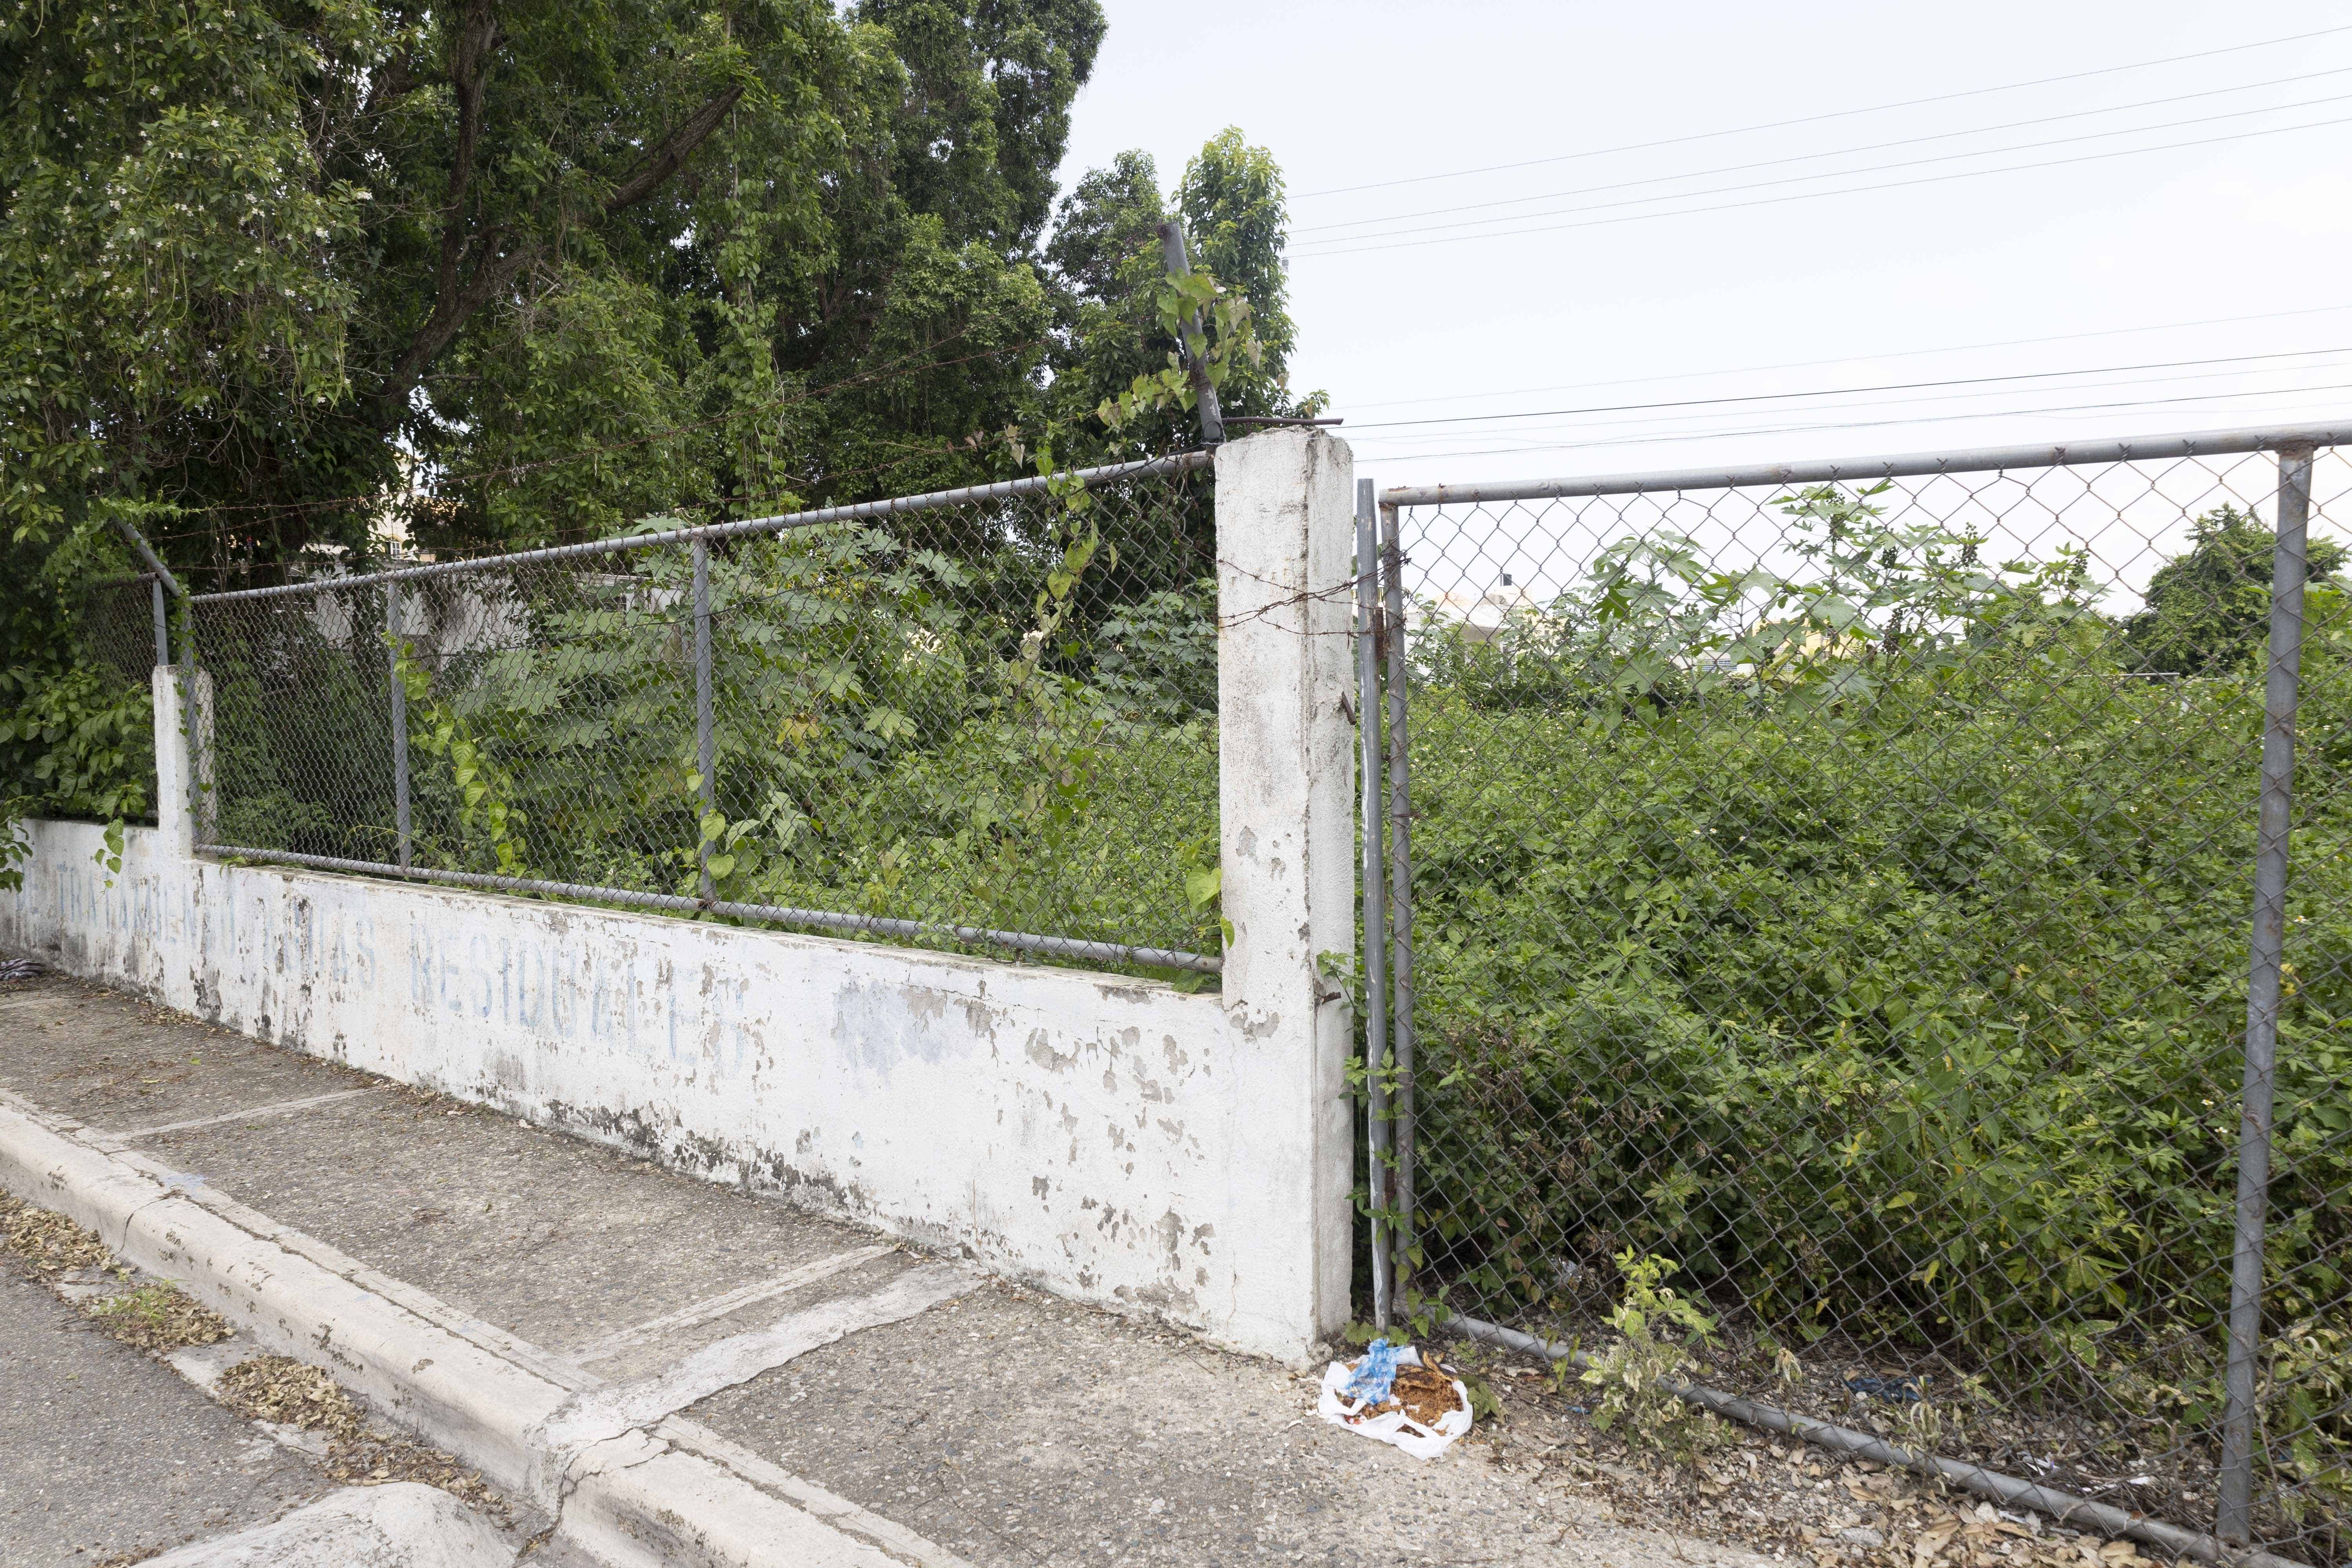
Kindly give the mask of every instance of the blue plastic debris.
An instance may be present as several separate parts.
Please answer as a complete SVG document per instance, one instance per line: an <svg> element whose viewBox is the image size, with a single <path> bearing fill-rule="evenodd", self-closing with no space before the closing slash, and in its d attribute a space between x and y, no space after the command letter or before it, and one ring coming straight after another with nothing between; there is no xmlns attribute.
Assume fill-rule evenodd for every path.
<svg viewBox="0 0 2352 1568"><path fill-rule="evenodd" d="M1879 1398L1889 1402L1904 1404L1921 1403L1923 1396L1917 1380L1912 1377L1886 1378L1864 1376L1845 1379L1845 1385L1857 1396Z"/></svg>
<svg viewBox="0 0 2352 1568"><path fill-rule="evenodd" d="M1391 1344L1385 1338L1373 1341L1340 1391L1344 1398L1377 1404L1390 1399L1402 1346Z"/></svg>

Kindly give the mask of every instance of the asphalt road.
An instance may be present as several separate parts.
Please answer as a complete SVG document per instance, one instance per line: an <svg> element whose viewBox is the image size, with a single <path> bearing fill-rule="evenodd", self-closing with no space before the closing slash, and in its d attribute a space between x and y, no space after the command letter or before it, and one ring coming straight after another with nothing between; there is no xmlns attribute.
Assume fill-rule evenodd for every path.
<svg viewBox="0 0 2352 1568"><path fill-rule="evenodd" d="M0 1257L0 1565L100 1564L258 1524L333 1489L306 1458L262 1437L250 1424L215 1404L167 1367L97 1332L76 1309Z"/></svg>

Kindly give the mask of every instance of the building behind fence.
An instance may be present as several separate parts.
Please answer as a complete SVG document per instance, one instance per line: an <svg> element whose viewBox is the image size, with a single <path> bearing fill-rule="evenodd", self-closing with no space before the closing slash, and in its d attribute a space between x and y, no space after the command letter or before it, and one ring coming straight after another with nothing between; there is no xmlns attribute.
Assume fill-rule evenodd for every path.
<svg viewBox="0 0 2352 1568"><path fill-rule="evenodd" d="M1587 1343L1620 1289L1620 1259L1661 1254L1723 1321L1709 1377L1821 1416L1919 1437L1916 1394L1943 1420L1946 1453L2305 1561L2339 1561L2352 1540L2352 624L2339 576L2352 469L2324 430L1741 470L1387 491L1386 633L1389 786L1396 1023L1371 1110L1385 1310L1423 1310ZM1815 1371L1794 1390L1769 1375L1781 1347Z"/></svg>

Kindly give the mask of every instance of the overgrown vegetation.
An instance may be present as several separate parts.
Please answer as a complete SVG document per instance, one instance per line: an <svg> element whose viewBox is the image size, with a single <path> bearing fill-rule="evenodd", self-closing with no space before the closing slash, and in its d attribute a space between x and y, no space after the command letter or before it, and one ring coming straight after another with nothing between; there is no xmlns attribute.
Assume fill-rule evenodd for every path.
<svg viewBox="0 0 2352 1568"><path fill-rule="evenodd" d="M994 551L851 525L737 542L712 555L715 811L702 811L686 616L688 563L677 551L616 562L625 571L531 579L438 579L410 591L402 643L417 864L693 896L704 858L719 900L963 922L1215 952L1215 900L1185 881L1215 831L1214 626L1207 584L1154 587L1118 559L1120 536L1193 503L1190 487L1159 481L1145 498L1088 497L1109 520L1096 556L1074 574L1009 542ZM217 773L225 842L383 861L394 816L388 747L347 747L339 738L388 733L379 639L364 631L381 614L353 595L348 619L299 613L224 618L208 662L218 686Z"/></svg>
<svg viewBox="0 0 2352 1568"><path fill-rule="evenodd" d="M1716 574L1687 542L1658 535L1608 550L1585 584L1481 640L1437 619L1416 643L1413 755L1425 1288L1486 1313L1589 1312L1579 1293L1621 1251L1670 1257L1696 1288L1781 1332L1948 1357L2021 1398L2150 1413L2209 1433L2219 1413L2237 1143L2264 616L2192 616L2184 602L2221 549L2267 581L2267 534L2241 516L2212 515L2131 636L2100 612L2078 556L1979 565L1976 538L1890 523L1871 497L1823 487L1785 500L1801 566L1786 574ZM2268 1416L2295 1495L2346 1497L2344 1388L2318 1344L2343 1344L2352 1250L2352 628L2337 589L2310 591L2269 1250ZM2196 678L2150 675L2157 650L2189 648Z"/></svg>
<svg viewBox="0 0 2352 1568"><path fill-rule="evenodd" d="M1618 1340L1580 1373L1580 1382L1597 1391L1591 1422L1601 1432L1616 1432L1633 1450L1686 1461L1721 1440L1720 1424L1711 1413L1696 1409L1663 1384L1686 1383L1692 1365L1685 1344L1706 1342L1715 1324L1696 1304L1664 1283L1675 1265L1659 1256L1638 1257L1629 1249L1614 1259L1623 1283L1621 1300L1606 1320Z"/></svg>
<svg viewBox="0 0 2352 1568"><path fill-rule="evenodd" d="M473 0L453 6L79 1L0 21L0 847L26 814L132 818L152 801L152 763L135 737L144 686L106 679L85 654L79 585L132 564L111 525L135 523L197 590L268 583L378 562L394 536L445 556L611 535L656 515L694 521L1013 478L1045 452L1065 468L1192 446L1188 395L1130 396L1171 360L1159 223L1188 226L1227 412L1281 416L1312 408L1287 386L1281 174L1232 129L1209 140L1170 193L1139 153L1056 192L1073 104L1107 27L1096 0L660 3L589 13L523 0ZM1203 504L1114 542L1140 574L1136 610L1198 581L1214 555ZM1034 554L1077 542L1038 535L1018 542Z"/></svg>

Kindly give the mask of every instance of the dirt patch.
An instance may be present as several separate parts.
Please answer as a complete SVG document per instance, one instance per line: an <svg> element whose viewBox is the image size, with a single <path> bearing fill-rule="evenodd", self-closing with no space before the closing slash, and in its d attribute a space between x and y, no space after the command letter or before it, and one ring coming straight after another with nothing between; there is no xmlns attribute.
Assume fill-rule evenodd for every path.
<svg viewBox="0 0 2352 1568"><path fill-rule="evenodd" d="M0 1247L24 1262L44 1280L54 1280L70 1269L84 1268L106 1268L115 1262L113 1256L96 1236L62 1215L32 1206L9 1194L0 1193Z"/></svg>
<svg viewBox="0 0 2352 1568"><path fill-rule="evenodd" d="M451 1455L400 1436L367 1427L360 1405L322 1370L281 1355L263 1355L242 1362L223 1373L215 1391L224 1403L248 1418L322 1432L334 1440L323 1466L331 1479L353 1486L413 1481L436 1487L483 1510L502 1525L512 1523L509 1501Z"/></svg>
<svg viewBox="0 0 2352 1568"><path fill-rule="evenodd" d="M192 1300L172 1285L158 1282L94 1302L89 1315L109 1336L140 1350L159 1352L215 1343L231 1337L235 1331L226 1321Z"/></svg>

